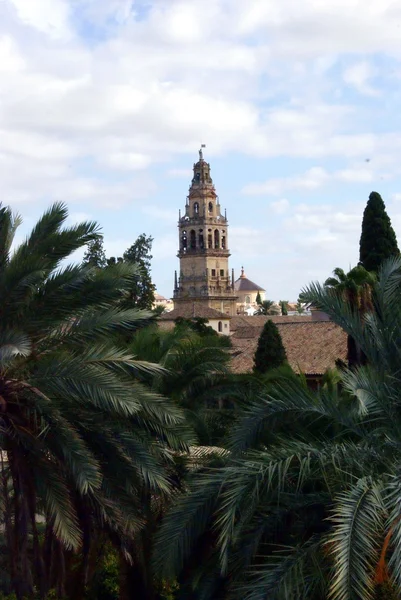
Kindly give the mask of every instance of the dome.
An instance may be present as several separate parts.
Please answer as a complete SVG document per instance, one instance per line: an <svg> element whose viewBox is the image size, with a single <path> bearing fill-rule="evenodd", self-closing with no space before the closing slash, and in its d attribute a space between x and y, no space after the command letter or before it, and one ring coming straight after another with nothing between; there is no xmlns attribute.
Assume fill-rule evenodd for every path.
<svg viewBox="0 0 401 600"><path fill-rule="evenodd" d="M234 284L234 288L236 292L265 292L265 290L260 286L253 282L247 278L244 272L244 268L242 266L241 272L241 276L236 280Z"/></svg>

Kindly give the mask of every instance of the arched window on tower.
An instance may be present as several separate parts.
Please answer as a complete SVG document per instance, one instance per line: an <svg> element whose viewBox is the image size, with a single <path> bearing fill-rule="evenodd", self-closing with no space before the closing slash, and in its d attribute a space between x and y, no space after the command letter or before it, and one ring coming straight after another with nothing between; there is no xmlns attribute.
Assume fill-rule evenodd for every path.
<svg viewBox="0 0 401 600"><path fill-rule="evenodd" d="M202 249L204 248L204 242L203 229L199 230L199 248Z"/></svg>
<svg viewBox="0 0 401 600"><path fill-rule="evenodd" d="M190 248L192 249L196 249L196 234L195 230L191 230L190 233Z"/></svg>
<svg viewBox="0 0 401 600"><path fill-rule="evenodd" d="M213 203L211 202L209 202L208 207L209 212L213 212Z"/></svg>
<svg viewBox="0 0 401 600"><path fill-rule="evenodd" d="M208 231L208 248L213 248L213 242L212 231L210 228Z"/></svg>
<svg viewBox="0 0 401 600"><path fill-rule="evenodd" d="M218 323L218 331L221 332L223 331L222 323L220 320Z"/></svg>
<svg viewBox="0 0 401 600"><path fill-rule="evenodd" d="M220 239L219 232L220 231L216 230L214 232L214 246L217 250L220 246Z"/></svg>
<svg viewBox="0 0 401 600"><path fill-rule="evenodd" d="M182 232L181 241L181 247L184 253L187 251L187 233L185 230Z"/></svg>
<svg viewBox="0 0 401 600"><path fill-rule="evenodd" d="M199 204L200 203L196 202L194 204L194 214L197 215L199 214Z"/></svg>
<svg viewBox="0 0 401 600"><path fill-rule="evenodd" d="M226 249L226 238L223 234L221 241L221 245L222 249Z"/></svg>

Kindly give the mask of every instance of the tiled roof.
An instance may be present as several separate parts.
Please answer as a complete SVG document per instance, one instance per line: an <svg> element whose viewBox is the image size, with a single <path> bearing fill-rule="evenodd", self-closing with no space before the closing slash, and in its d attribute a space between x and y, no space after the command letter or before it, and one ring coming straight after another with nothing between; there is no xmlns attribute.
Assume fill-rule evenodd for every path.
<svg viewBox="0 0 401 600"><path fill-rule="evenodd" d="M240 277L235 281L234 286L235 291L247 292L248 291L265 291L262 287L256 284L247 278L245 277Z"/></svg>
<svg viewBox="0 0 401 600"><path fill-rule="evenodd" d="M197 318L212 319L231 319L230 316L217 310L213 309L202 303L198 302L191 302L187 303L181 303L171 311L167 313L163 313L160 317L160 320L174 320L178 318L191 319Z"/></svg>
<svg viewBox="0 0 401 600"><path fill-rule="evenodd" d="M267 320L271 320L275 323L290 323L311 322L313 318L309 315L299 315L294 316L280 315L272 316L274 315L257 315L253 316L236 316L231 319L230 326L230 330L233 331L243 327L263 327Z"/></svg>
<svg viewBox="0 0 401 600"><path fill-rule="evenodd" d="M307 375L320 375L330 368L334 368L337 358L346 361L347 357L347 335L341 328L332 322L328 321L302 322L282 322L277 324L286 351L288 362L296 372L301 372ZM264 326L256 327L239 327L231 337L233 343L231 366L233 371L238 373L249 372L253 369L253 361L259 337Z"/></svg>

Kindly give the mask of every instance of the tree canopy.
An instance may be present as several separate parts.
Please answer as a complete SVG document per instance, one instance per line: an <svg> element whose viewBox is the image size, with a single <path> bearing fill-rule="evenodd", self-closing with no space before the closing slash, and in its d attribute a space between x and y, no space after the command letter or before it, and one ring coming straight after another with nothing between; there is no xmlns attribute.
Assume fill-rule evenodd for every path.
<svg viewBox="0 0 401 600"><path fill-rule="evenodd" d="M83 264L86 265L98 268L102 268L106 266L107 262L106 257L103 246L103 236L99 234L96 238L88 242L87 249L84 255Z"/></svg>
<svg viewBox="0 0 401 600"><path fill-rule="evenodd" d="M363 215L362 230L360 241L360 264L368 271L377 272L383 261L388 258L399 255L399 251L396 236L389 217L386 211L384 203L379 193L373 191L370 195Z"/></svg>
<svg viewBox="0 0 401 600"><path fill-rule="evenodd" d="M33 598L34 586L38 586L41 598L45 598L53 583L60 587L60 596L64 597L68 583L70 598L81 598L86 582L91 538L95 531L110 536L123 547L126 557L131 556L131 544L143 521L144 494L167 495L172 483L163 467L167 449L183 451L193 439L182 412L174 403L152 391L141 381L143 373L158 375L159 365L136 361L128 350L118 345L117 335L132 333L149 322L152 313L120 306L122 292L136 276L136 268L127 263L101 269L89 269L81 265L63 265L73 252L96 240L99 232L96 223L84 222L67 228L67 208L62 204L54 204L41 218L23 243L11 250L15 232L21 220L6 207L0 207L0 411L1 415L0 456L0 500L7 552L0 552L0 560L6 555L10 584L18 598ZM81 557L68 582L65 578L65 552L74 552ZM44 519L45 529L40 533L37 515ZM54 570L48 565L51 556Z"/></svg>
<svg viewBox="0 0 401 600"><path fill-rule="evenodd" d="M266 373L268 371L282 366L286 360L286 354L279 331L276 325L269 319L265 324L259 338L257 348L254 359L254 371L260 374Z"/></svg>
<svg viewBox="0 0 401 600"><path fill-rule="evenodd" d="M139 308L151 310L155 297L155 286L152 282L151 277L151 261L152 257L151 252L153 240L152 236L146 236L143 232L137 239L123 254L124 261L138 266L139 273L130 287L128 291L128 303Z"/></svg>

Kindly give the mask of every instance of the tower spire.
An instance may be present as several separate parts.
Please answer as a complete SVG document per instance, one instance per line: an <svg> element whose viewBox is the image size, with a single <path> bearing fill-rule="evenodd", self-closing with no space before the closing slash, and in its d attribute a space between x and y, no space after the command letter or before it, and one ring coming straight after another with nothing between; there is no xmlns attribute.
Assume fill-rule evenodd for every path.
<svg viewBox="0 0 401 600"><path fill-rule="evenodd" d="M203 156L203 150L206 144L201 144L199 150L199 160L193 166L193 176L186 202L185 215L179 217L179 246L178 255L180 262L180 276L175 275L174 284L174 303L193 303L200 304L234 316L236 310L236 299L234 286L233 275L229 268L229 249L228 226L226 215L218 202L215 188L210 173L210 166Z"/></svg>

